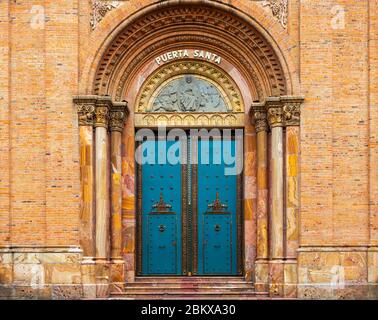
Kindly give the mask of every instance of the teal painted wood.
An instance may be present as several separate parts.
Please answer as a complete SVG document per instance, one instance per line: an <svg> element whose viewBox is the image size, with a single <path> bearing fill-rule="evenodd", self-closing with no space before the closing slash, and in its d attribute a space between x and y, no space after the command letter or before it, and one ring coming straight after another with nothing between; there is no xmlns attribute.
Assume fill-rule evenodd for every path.
<svg viewBox="0 0 378 320"><path fill-rule="evenodd" d="M181 209L182 192L181 187L182 181L181 164L159 163L158 153L163 162L171 147L175 143L181 143L172 141L144 141L142 147L143 157L145 162L142 166L142 257L142 275L181 275L182 265L181 260L182 254L181 217L182 207ZM160 201L161 194L165 203L169 204L172 207L164 212L152 207Z"/></svg>
<svg viewBox="0 0 378 320"><path fill-rule="evenodd" d="M198 275L237 275L237 175L225 175L227 152L235 155L235 141L231 140L226 143L219 141L198 141L198 155L199 159L198 164L198 212L197 216L198 230ZM218 192L220 202L228 207L215 214L208 206L216 200Z"/></svg>

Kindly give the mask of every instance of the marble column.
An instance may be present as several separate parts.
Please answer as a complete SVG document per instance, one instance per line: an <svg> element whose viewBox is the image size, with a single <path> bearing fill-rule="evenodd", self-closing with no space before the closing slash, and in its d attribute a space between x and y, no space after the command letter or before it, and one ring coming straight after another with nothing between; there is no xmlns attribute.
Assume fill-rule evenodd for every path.
<svg viewBox="0 0 378 320"><path fill-rule="evenodd" d="M257 139L257 243L256 254L255 287L257 292L268 292L269 261L268 242L268 170L268 129L267 114L265 106L265 103L254 103L251 108L253 120L255 126Z"/></svg>
<svg viewBox="0 0 378 320"><path fill-rule="evenodd" d="M96 290L94 273L95 241L95 203L94 180L94 136L93 131L95 107L97 96L78 96L74 98L74 102L77 107L79 126L79 143L80 165L81 196L80 211L80 242L83 253L83 258L81 268L83 287L83 294L85 298L96 298Z"/></svg>
<svg viewBox="0 0 378 320"><path fill-rule="evenodd" d="M284 230L284 178L283 147L283 113L281 101L279 97L271 97L267 99L266 104L269 124L271 128L271 157L270 161L271 171L271 189L270 198L271 204L270 209L270 232L269 236L270 240L269 284L269 291L271 296L283 296L284 268Z"/></svg>
<svg viewBox="0 0 378 320"><path fill-rule="evenodd" d="M81 245L83 252L83 261L93 261L95 254L95 247L94 238L95 227L94 188L94 138L93 131L95 108L96 100L96 96L79 96L74 98L74 103L76 104L77 108L79 123L79 139L80 161L81 195L80 217L81 223Z"/></svg>
<svg viewBox="0 0 378 320"><path fill-rule="evenodd" d="M299 175L300 138L300 106L303 101L303 97L293 97L287 96L281 98L283 106L283 117L286 128L285 157L286 178L285 185L286 208L285 223L286 227L285 246L284 286L284 297L297 297L297 284L298 280L297 273L297 253L299 237Z"/></svg>
<svg viewBox="0 0 378 320"><path fill-rule="evenodd" d="M113 103L113 106L110 112L109 126L111 134L111 159L110 163L111 177L111 233L111 283L115 286L123 286L125 276L124 265L124 260L122 256L122 186L121 182L122 174L122 134L128 112L126 101L125 102Z"/></svg>
<svg viewBox="0 0 378 320"><path fill-rule="evenodd" d="M110 176L109 169L109 149L108 126L110 109L112 105L110 97L99 97L97 101L95 112L95 120L94 124L95 128L95 184L96 206L96 273L97 297L107 297L109 292L109 283L110 231L110 207L109 180Z"/></svg>

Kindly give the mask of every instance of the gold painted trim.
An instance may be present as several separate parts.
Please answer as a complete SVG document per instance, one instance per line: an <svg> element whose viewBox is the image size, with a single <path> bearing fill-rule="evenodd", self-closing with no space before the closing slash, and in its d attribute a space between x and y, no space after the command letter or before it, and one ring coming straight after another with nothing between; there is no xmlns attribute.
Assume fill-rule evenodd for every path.
<svg viewBox="0 0 378 320"><path fill-rule="evenodd" d="M218 89L225 93L230 104L230 109L234 112L244 112L244 104L241 93L233 79L222 69L210 63L196 60L184 60L186 61L173 62L162 66L149 76L143 85L136 99L135 112L148 112L153 96L162 85L169 80L174 79L175 76L189 74L199 75L217 85Z"/></svg>
<svg viewBox="0 0 378 320"><path fill-rule="evenodd" d="M162 113L144 112L142 113L136 113L134 119L136 127L151 128L155 128L162 125L169 127L185 127L189 128L202 127L243 128L245 125L245 113L207 113L201 112L193 113L195 112L187 113L171 112Z"/></svg>

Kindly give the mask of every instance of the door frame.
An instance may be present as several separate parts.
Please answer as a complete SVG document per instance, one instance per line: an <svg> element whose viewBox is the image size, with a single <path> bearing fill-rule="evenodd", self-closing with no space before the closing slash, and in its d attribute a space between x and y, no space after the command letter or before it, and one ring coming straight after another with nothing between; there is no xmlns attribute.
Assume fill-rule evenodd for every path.
<svg viewBox="0 0 378 320"><path fill-rule="evenodd" d="M188 277L192 276L207 277L216 277L220 275L197 275L198 265L198 196L197 192L198 186L198 164L191 165L192 187L191 197L192 209L191 220L192 226L191 231L193 239L192 244L193 259L191 269L193 272L188 271L188 217L188 194L187 190L188 168L188 164L181 164L181 185L182 195L181 224L182 246L181 250L182 254L182 274L177 277ZM245 170L243 161L243 171L237 176L236 189L237 198L236 201L236 219L237 223L236 227L237 237L236 249L237 261L237 276L245 276L245 245L243 200L244 198L244 176ZM135 161L136 188L136 241L135 245L136 251L136 258L135 273L137 277L172 277L177 275L148 275L142 274L142 261L143 257L142 250L143 250L142 227L142 165ZM137 149L143 142L135 142L135 155ZM243 127L243 146L245 143L245 130ZM182 128L187 134L191 128ZM231 277L236 275L221 275L223 277ZM167 133L171 130L167 127ZM232 135L231 140L236 138ZM155 134L157 130L153 130ZM187 139L188 143L191 140ZM223 128L216 128L221 130ZM186 153L188 147L186 146Z"/></svg>

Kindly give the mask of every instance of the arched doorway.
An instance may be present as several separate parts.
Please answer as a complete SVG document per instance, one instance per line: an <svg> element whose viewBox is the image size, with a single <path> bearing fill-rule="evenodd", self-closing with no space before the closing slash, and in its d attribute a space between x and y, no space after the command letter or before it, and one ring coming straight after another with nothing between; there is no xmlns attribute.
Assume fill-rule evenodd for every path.
<svg viewBox="0 0 378 320"><path fill-rule="evenodd" d="M123 275L112 282L135 281L137 275L149 274L143 270L143 230L138 231L138 227L143 225L143 214L139 209L138 202L142 193L135 164L135 135L138 128L156 129L159 124L183 129L198 128L238 128L244 130L244 170L241 184L235 184L236 188L243 186L241 199L234 201L241 208L236 233L238 240L234 239L243 250L235 249L235 268L228 274L242 274L243 279L259 284L262 292L272 291L281 294L282 289L277 290L277 282L282 286L286 255L284 251L284 191L283 140L286 136L284 126L299 125L297 114L301 99L286 96L293 91L285 59L275 48L275 42L254 20L236 9L220 3L197 4L188 2L179 5L167 3L152 5L138 13L121 26L113 38L109 40L99 54L97 67L91 77L90 91L102 106L109 102L109 120L124 120L113 109L123 103L111 101L129 101L129 112L123 133L110 139L112 159L101 158L104 172L96 174L103 179L94 184L98 189L106 179L112 186L110 190L111 205L96 206L96 229L111 233L111 243L109 251L103 243L107 238L100 231L95 243L102 253L96 253L101 259L119 264ZM221 113L210 103L205 111L193 95L217 96L222 104ZM195 269L182 268L183 260L199 256L198 250L193 250L189 255L182 252L174 259L177 267L181 261L181 269L174 274L188 274ZM183 104L177 101L177 93L174 88L183 88L187 85L192 87L192 97L187 95ZM104 121L97 121L104 113L95 106L99 103L94 101L95 109L96 144L98 127L104 127ZM153 206L165 203L164 194L160 203L160 193L149 199ZM274 174L269 187L269 162L274 164ZM198 236L192 229L181 228L182 232ZM110 163L110 178L106 173L106 161ZM292 130L294 138L298 141L299 130ZM268 157L269 145L273 145L270 161ZM184 243L187 236L180 234L180 241ZM102 150L106 150L108 143L105 138ZM293 148L294 158L298 155L298 148ZM280 205L269 205L269 196L273 198L271 203ZM295 267L295 262L290 264L291 272ZM213 200L222 199L215 193ZM210 93L200 89L207 86ZM278 191L269 195L270 189ZM98 190L96 194L110 191ZM117 141L117 146L112 147L113 141ZM182 226L182 215L178 224ZM105 131L98 136L105 137ZM268 132L271 127L272 135Z"/></svg>
<svg viewBox="0 0 378 320"><path fill-rule="evenodd" d="M141 88L135 104L135 126L140 129L141 135L137 131L136 140L141 142L137 147L137 184L137 275L242 275L243 268L242 261L242 209L243 155L244 102L238 86L232 78L220 67L204 61L189 59L189 57L213 57L221 64L221 58L210 52L188 49L166 53L165 61L170 57L176 57L176 61L164 64L149 76ZM159 132L146 131L146 128L154 129ZM159 56L154 62L161 63ZM143 142L144 137L149 140Z"/></svg>

